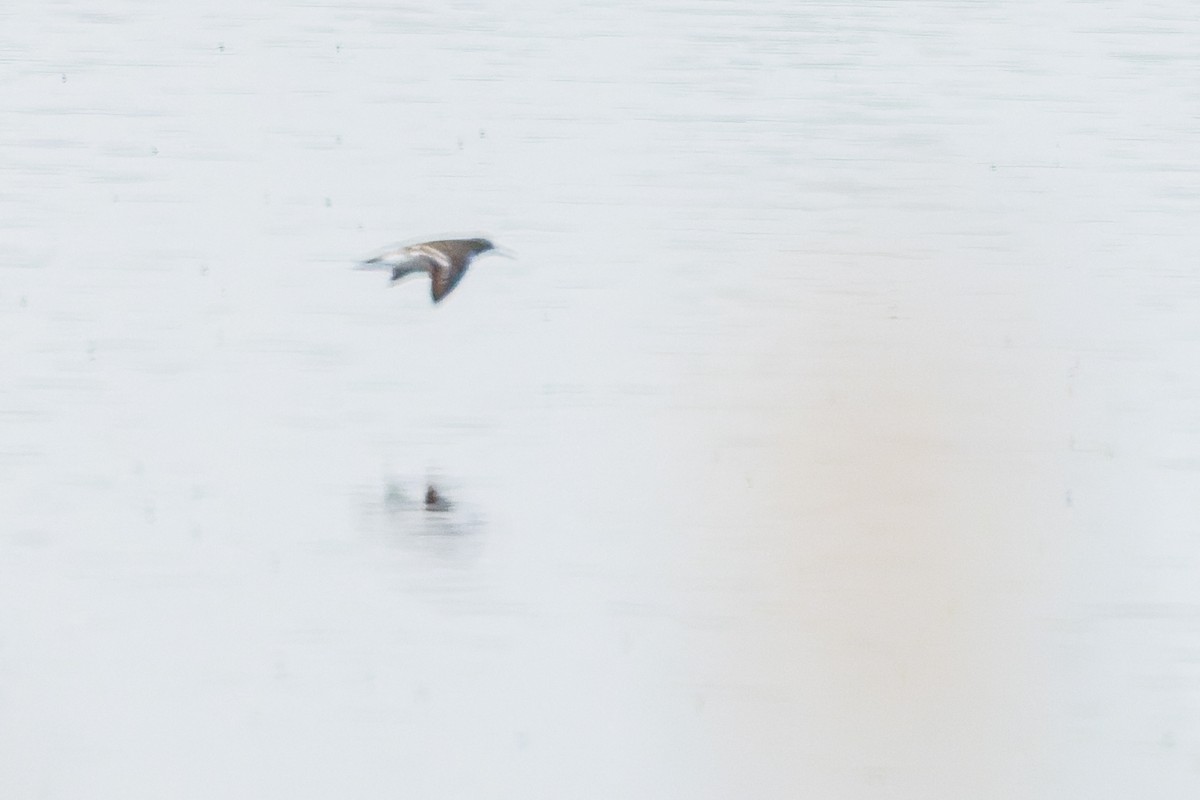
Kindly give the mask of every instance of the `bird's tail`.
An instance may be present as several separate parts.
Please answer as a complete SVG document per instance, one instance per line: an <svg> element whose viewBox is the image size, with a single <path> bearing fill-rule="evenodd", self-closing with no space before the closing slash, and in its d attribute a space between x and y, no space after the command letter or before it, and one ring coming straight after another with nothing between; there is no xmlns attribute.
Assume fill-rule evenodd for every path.
<svg viewBox="0 0 1200 800"><path fill-rule="evenodd" d="M385 262L382 257L378 256L361 261L354 266L353 269L367 271L378 271L391 269L391 265Z"/></svg>

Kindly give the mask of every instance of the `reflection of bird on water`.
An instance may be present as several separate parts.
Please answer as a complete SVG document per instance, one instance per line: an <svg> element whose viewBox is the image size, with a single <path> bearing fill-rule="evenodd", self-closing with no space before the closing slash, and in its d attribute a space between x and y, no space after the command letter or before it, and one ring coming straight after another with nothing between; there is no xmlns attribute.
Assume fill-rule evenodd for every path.
<svg viewBox="0 0 1200 800"><path fill-rule="evenodd" d="M474 258L491 250L501 255L506 254L485 238L470 238L432 241L409 245L386 251L361 263L359 269L391 269L391 280L393 284L402 278L414 273L424 272L429 274L431 279L431 294L434 303L438 303L450 293L462 279Z"/></svg>
<svg viewBox="0 0 1200 800"><path fill-rule="evenodd" d="M433 485L429 485L426 491L424 501L426 510L430 511L439 512L448 511L451 507L451 503L442 495L438 491Z"/></svg>

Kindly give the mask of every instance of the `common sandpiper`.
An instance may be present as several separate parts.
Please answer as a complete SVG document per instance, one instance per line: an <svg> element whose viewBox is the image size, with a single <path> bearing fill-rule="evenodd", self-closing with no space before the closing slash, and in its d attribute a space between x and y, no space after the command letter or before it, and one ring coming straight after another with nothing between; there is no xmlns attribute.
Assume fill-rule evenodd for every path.
<svg viewBox="0 0 1200 800"><path fill-rule="evenodd" d="M359 269L391 269L391 284L411 274L423 272L430 274L432 300L436 304L445 298L461 281L472 261L477 257L490 251L502 255L509 255L486 238L468 238L429 241L393 248L360 263Z"/></svg>

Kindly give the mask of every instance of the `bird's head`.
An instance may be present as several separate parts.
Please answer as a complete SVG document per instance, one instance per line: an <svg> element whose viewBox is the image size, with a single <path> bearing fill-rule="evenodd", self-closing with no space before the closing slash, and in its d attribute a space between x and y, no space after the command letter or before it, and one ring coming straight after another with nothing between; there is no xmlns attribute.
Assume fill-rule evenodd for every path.
<svg viewBox="0 0 1200 800"><path fill-rule="evenodd" d="M470 240L474 253L479 254L488 253L512 259L516 256L511 250L497 245L487 239L480 238Z"/></svg>
<svg viewBox="0 0 1200 800"><path fill-rule="evenodd" d="M495 245L490 240L483 238L473 238L464 240L464 244L466 244L471 252L476 255L497 249Z"/></svg>

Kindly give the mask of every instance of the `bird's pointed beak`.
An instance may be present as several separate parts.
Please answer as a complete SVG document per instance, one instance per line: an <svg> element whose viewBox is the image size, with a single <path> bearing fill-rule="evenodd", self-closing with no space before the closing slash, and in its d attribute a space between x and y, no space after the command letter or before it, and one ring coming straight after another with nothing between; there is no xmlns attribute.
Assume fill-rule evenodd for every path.
<svg viewBox="0 0 1200 800"><path fill-rule="evenodd" d="M383 263L381 259L377 257L358 262L352 269L365 271L374 270L381 270L388 269L389 265Z"/></svg>
<svg viewBox="0 0 1200 800"><path fill-rule="evenodd" d="M516 259L516 253L508 248L498 246L493 248L491 252L496 255L511 259Z"/></svg>

